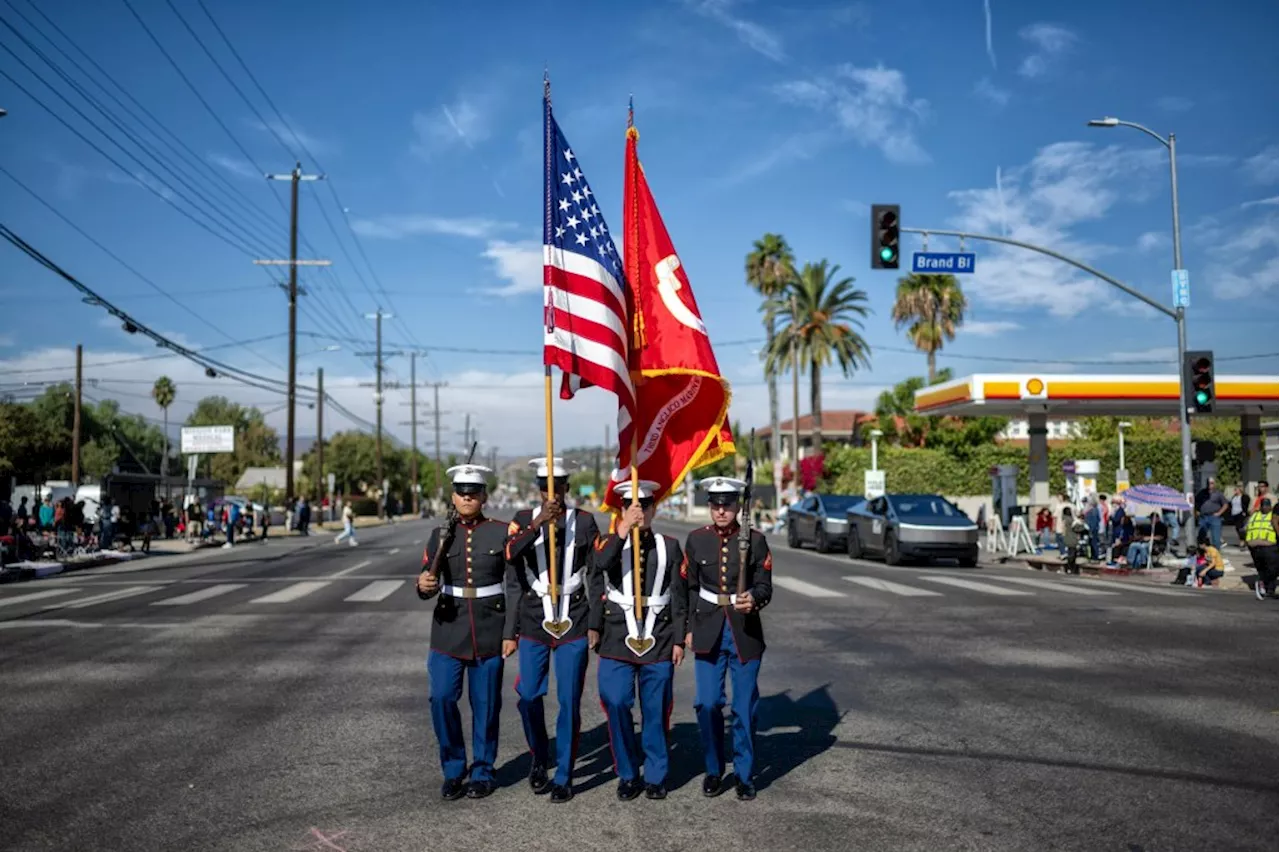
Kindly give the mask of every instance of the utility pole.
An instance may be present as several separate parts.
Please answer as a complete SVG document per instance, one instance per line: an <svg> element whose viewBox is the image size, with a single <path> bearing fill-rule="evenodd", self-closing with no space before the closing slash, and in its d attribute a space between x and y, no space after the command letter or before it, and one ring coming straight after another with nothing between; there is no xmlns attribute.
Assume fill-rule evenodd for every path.
<svg viewBox="0 0 1280 852"><path fill-rule="evenodd" d="M471 417L470 413L465 414L464 429L464 438L462 446L464 450L468 449L472 440L470 421Z"/></svg>
<svg viewBox="0 0 1280 852"><path fill-rule="evenodd" d="M254 260L257 265L289 265L288 300L289 305L288 322L288 354L286 466L286 503L291 502L294 496L294 475L296 392L296 361L297 355L296 322L298 288L297 279L297 266L302 265L329 265L329 261L299 261L297 254L298 222L298 186L301 181L313 181L323 179L324 175L303 175L299 161L291 173L283 175L265 174L267 180L289 180L291 184L290 231L290 256L287 261L271 260Z"/></svg>
<svg viewBox="0 0 1280 852"><path fill-rule="evenodd" d="M433 388L434 426L434 445L436 496L438 501L443 499L443 471L441 453L441 413L439 405L439 389L443 383L434 383Z"/></svg>
<svg viewBox="0 0 1280 852"><path fill-rule="evenodd" d="M382 377L384 366L382 347L382 320L394 318L394 314L384 313L379 307L375 312L364 314L365 319L374 319L376 328L374 357L375 363L375 385L376 427L375 442L377 487L385 491L383 487L384 477L382 437L383 433L383 386ZM379 500L379 517L383 514L382 504L385 497L385 492ZM389 354L403 354L398 352Z"/></svg>
<svg viewBox="0 0 1280 852"><path fill-rule="evenodd" d="M426 423L419 420L417 406L416 391L419 386L416 380L416 351L410 351L410 400L408 404L411 410L411 417L409 421L401 421L399 425L410 425L412 450L411 461L411 476L413 484L413 511L416 516L420 510L420 489L418 456L417 427ZM439 451L438 428L440 413L438 406L438 389L444 383L427 383L420 386L435 388L435 408L434 412L437 429L436 453L438 462Z"/></svg>
<svg viewBox="0 0 1280 852"><path fill-rule="evenodd" d="M72 485L77 488L80 483L80 459L82 420L82 386L83 382L82 369L82 345L77 343L76 350L75 384L73 425L72 462Z"/></svg>
<svg viewBox="0 0 1280 852"><path fill-rule="evenodd" d="M325 398L324 389L324 372L322 367L317 367L317 399L316 403L317 415L317 442L316 447L317 465L316 492L318 496L318 501L322 502L327 493L324 466L324 460L323 415Z"/></svg>

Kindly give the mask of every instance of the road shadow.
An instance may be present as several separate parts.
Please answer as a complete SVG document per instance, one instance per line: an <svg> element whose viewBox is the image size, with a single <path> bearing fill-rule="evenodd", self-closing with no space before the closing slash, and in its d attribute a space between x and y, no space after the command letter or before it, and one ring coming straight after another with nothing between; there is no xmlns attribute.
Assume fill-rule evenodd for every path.
<svg viewBox="0 0 1280 852"><path fill-rule="evenodd" d="M759 705L755 766L757 788L763 789L836 744L835 729L843 716L829 692L830 682L814 689L797 699L792 697L789 691L763 697ZM732 755L732 733L727 730L726 757Z"/></svg>

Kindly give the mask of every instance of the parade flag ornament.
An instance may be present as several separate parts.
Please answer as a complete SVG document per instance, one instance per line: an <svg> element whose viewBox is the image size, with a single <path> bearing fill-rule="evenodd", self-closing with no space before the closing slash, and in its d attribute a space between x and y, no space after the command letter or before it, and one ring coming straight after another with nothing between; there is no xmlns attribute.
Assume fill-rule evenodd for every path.
<svg viewBox="0 0 1280 852"><path fill-rule="evenodd" d="M676 252L649 187L637 153L638 132L629 119L624 167L624 270L634 308L631 320L630 362L636 396L633 441L620 440L619 466L612 476L614 483L630 477L633 464L640 478L658 483L657 500L667 497L692 469L712 463L736 451L726 421L731 393L729 384L721 375L687 275ZM606 489L606 505L620 506L613 488Z"/></svg>

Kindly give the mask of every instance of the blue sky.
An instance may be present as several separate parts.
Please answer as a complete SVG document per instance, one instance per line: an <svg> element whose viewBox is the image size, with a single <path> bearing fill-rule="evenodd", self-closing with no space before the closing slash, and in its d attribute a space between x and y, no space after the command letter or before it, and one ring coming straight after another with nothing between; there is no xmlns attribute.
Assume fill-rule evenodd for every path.
<svg viewBox="0 0 1280 852"><path fill-rule="evenodd" d="M766 230L785 234L801 261L829 258L869 293L873 370L825 382L826 407L870 407L879 389L925 369L888 318L897 274L869 270L869 203L901 203L905 225L1002 233L1078 256L1168 304L1172 262L1167 159L1157 142L1131 129L1086 129L1085 120L1110 114L1178 135L1184 258L1191 277L1190 343L1229 358L1277 350L1276 7L1255 3L1228 16L1198 3L1081 2L1067 6L974 0L912 0L895 4L687 0L624 4L464 4L204 1L288 124L281 123L193 0L172 2L254 104L256 116L161 0L128 0L227 129L217 123L120 0L80 5L61 0L39 8L199 158L178 170L263 250L285 258L287 183L268 183L259 171L288 172L302 140L304 170L330 178L301 190L302 255L333 259L332 273L305 270L300 370L325 366L327 387L353 412L372 419L368 347L317 335L372 339L367 312L389 310L385 339L432 349L419 363L419 381L448 381L441 394L446 447L460 444L464 414L471 413L485 445L532 454L541 447L540 340L541 78L549 67L557 116L610 222L619 226L627 95L634 94L645 169L736 395L731 415L755 426L767 422L766 394L754 352L763 338L755 299L742 285L743 254ZM128 168L120 170L0 76L0 165L168 294L156 292L0 173L0 222L145 323L196 348L267 337L210 353L262 375L283 375L286 299L252 258L194 226L156 193L188 210L23 68L21 59L132 152L138 150L2 25L0 69ZM1032 359L1046 372L1173 372L1173 323L1122 294L1061 264L1017 250L976 245L978 273L966 282L971 316L939 361L960 373L1031 369L1005 359ZM155 353L7 243L0 247L0 370L5 380L68 378L77 341L90 365ZM170 359L87 366L93 395L157 417L145 394L162 371L179 383L178 420L202 394L220 393L277 410L279 399ZM598 442L612 399L597 391L556 409L560 445ZM13 0L0 14L78 82L84 78L39 35L42 31L86 64L24 0ZM388 428L407 438L407 391L388 395ZM1275 357L1222 363L1220 371L1275 375ZM408 381L407 358L391 358L392 380ZM314 432L304 408L299 434ZM347 425L330 413L327 430Z"/></svg>

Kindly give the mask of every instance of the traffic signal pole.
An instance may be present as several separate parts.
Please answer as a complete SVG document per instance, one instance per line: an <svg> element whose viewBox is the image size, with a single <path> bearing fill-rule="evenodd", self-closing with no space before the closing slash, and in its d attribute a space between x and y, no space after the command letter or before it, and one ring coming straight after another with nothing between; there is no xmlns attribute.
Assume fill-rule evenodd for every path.
<svg viewBox="0 0 1280 852"><path fill-rule="evenodd" d="M1178 340L1178 376L1180 407L1179 416L1182 450L1182 468L1183 490L1185 494L1195 494L1192 472L1192 445L1187 385L1185 308L1171 309L1119 280L1080 261L1047 248L1004 237L948 230L910 228L902 227L900 231L920 234L926 238L931 234L1006 244L1052 257L1079 269L1115 287L1175 321ZM1181 269L1180 233L1177 226L1176 177L1174 187L1174 212L1175 220L1174 239L1176 268ZM1195 530L1193 524L1189 523L1182 527L1184 545L1189 551L1195 544ZM1174 150L1171 144L1171 168L1175 168Z"/></svg>

